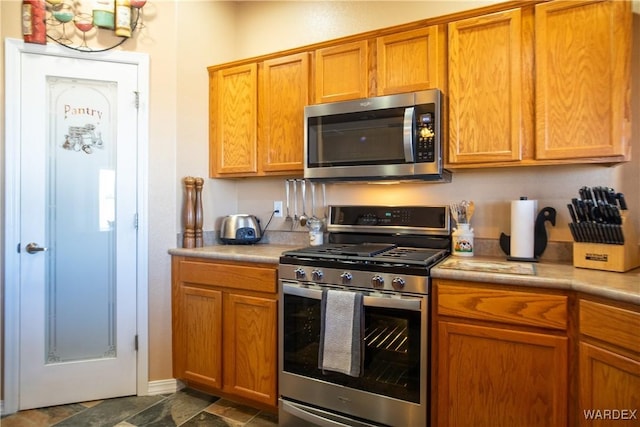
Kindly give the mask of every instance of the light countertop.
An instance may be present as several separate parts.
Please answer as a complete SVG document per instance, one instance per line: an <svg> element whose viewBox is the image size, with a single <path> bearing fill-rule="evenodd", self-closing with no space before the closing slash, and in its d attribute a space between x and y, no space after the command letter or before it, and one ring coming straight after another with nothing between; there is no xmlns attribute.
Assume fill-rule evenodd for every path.
<svg viewBox="0 0 640 427"><path fill-rule="evenodd" d="M572 265L547 262L532 263L507 261L503 258L483 257L459 257L451 256L431 269L431 277L458 280L462 280L553 289L572 290L592 295L635 304L640 306L640 268L624 273L610 272L572 267ZM254 245L216 245L193 249L177 248L168 250L171 255L243 262L278 264L281 252L301 247L301 245L265 244Z"/></svg>
<svg viewBox="0 0 640 427"><path fill-rule="evenodd" d="M640 306L640 267L625 273L611 272L573 267L569 264L559 264L547 262L532 263L507 261L503 258L477 257L470 257L466 258L450 256L431 270L431 277L480 282L486 282L509 285L516 285L542 288L572 290L615 300L632 303Z"/></svg>
<svg viewBox="0 0 640 427"><path fill-rule="evenodd" d="M278 264L280 255L284 251L291 250L302 246L275 244L255 244L253 245L219 245L207 246L193 249L179 248L170 249L169 253L173 255L191 257L195 257L233 261L262 263L273 264Z"/></svg>

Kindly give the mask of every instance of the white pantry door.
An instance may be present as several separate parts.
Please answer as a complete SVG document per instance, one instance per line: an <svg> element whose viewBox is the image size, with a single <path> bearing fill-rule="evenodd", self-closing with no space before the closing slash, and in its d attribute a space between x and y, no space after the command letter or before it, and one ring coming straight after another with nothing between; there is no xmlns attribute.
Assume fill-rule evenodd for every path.
<svg viewBox="0 0 640 427"><path fill-rule="evenodd" d="M24 409L136 394L137 268L137 118L136 97L138 86L137 65L86 59L24 53L21 58L20 219L19 257L20 261L19 409Z"/></svg>

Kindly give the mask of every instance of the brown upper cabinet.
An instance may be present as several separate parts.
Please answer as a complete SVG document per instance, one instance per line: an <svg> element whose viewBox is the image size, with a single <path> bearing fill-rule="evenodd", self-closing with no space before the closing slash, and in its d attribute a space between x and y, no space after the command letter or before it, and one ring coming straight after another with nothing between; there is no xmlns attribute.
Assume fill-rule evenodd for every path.
<svg viewBox="0 0 640 427"><path fill-rule="evenodd" d="M214 72L210 77L210 176L215 176L241 174L257 174L257 64L253 63L222 69Z"/></svg>
<svg viewBox="0 0 640 427"><path fill-rule="evenodd" d="M371 96L401 93L434 88L442 89L446 82L446 46L445 27L434 25L411 30L396 32L355 42L345 43L315 50L315 103L322 103L357 99Z"/></svg>
<svg viewBox="0 0 640 427"><path fill-rule="evenodd" d="M446 42L445 27L434 25L423 28L381 36L376 39L376 59L377 95L384 95L438 88L443 90L446 83Z"/></svg>
<svg viewBox="0 0 640 427"><path fill-rule="evenodd" d="M298 172L303 171L303 122L304 106L309 104L309 55L307 52L264 61L262 73L259 83L258 147L260 162L260 171L271 174Z"/></svg>
<svg viewBox="0 0 640 427"><path fill-rule="evenodd" d="M309 54L305 52L253 63L210 70L210 177L235 177L292 174L301 172L303 168L303 107L309 103Z"/></svg>
<svg viewBox="0 0 640 427"><path fill-rule="evenodd" d="M281 52L210 67L210 176L227 178L275 175L301 175L303 170L304 106L435 88L441 89L444 95L443 130L445 166L450 169L583 163L614 163L630 160L630 110L632 14L630 1L605 0L547 1L536 0L507 2L455 14L382 29Z"/></svg>
<svg viewBox="0 0 640 427"><path fill-rule="evenodd" d="M593 158L597 161L605 157L618 156L622 159L629 155L630 139L630 66L632 17L631 4L625 1L556 1L536 5L536 43L535 47L536 69L536 158L541 159L576 159Z"/></svg>
<svg viewBox="0 0 640 427"><path fill-rule="evenodd" d="M449 141L447 165L449 168L546 164L591 163L610 163L629 160L630 151L630 96L631 6L629 1L550 1L515 9L456 21L449 24Z"/></svg>
<svg viewBox="0 0 640 427"><path fill-rule="evenodd" d="M315 103L323 103L363 98L368 97L368 82L369 78L368 61L368 41L360 41L341 44L316 50L315 55Z"/></svg>
<svg viewBox="0 0 640 427"><path fill-rule="evenodd" d="M521 160L525 134L523 130L524 121L531 117L524 117L526 100L532 96L523 93L528 87L524 85L523 42L523 18L520 8L457 21L449 24L449 155L448 164L471 164L497 162L511 162Z"/></svg>

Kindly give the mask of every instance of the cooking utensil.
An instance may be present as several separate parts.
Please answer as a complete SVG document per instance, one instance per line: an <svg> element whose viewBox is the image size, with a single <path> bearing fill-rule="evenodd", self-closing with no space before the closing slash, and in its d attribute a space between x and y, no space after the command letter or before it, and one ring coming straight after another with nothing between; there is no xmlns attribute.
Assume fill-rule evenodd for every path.
<svg viewBox="0 0 640 427"><path fill-rule="evenodd" d="M311 193L311 217L310 219L314 220L318 220L315 214L315 183L311 181L310 183Z"/></svg>
<svg viewBox="0 0 640 427"><path fill-rule="evenodd" d="M473 201L469 201L467 209L466 216L467 223L470 223L472 217L475 211L475 204Z"/></svg>
<svg viewBox="0 0 640 427"><path fill-rule="evenodd" d="M300 217L300 225L302 226L306 226L308 218L307 214L306 213L306 180L302 179L303 180L300 180L301 185L302 201L302 209L303 213Z"/></svg>
<svg viewBox="0 0 640 427"><path fill-rule="evenodd" d="M293 190L294 210L294 215L293 220L294 224L298 222L298 210L297 206L298 196L297 185L297 181L298 180L294 179L292 180L293 186Z"/></svg>
<svg viewBox="0 0 640 427"><path fill-rule="evenodd" d="M293 219L290 214L290 180L286 179L285 182L286 205L286 212L285 223L289 223L291 228L293 227Z"/></svg>
<svg viewBox="0 0 640 427"><path fill-rule="evenodd" d="M326 197L326 187L325 183L322 183L322 203L323 217L323 221L327 221L326 220L328 216L327 214Z"/></svg>

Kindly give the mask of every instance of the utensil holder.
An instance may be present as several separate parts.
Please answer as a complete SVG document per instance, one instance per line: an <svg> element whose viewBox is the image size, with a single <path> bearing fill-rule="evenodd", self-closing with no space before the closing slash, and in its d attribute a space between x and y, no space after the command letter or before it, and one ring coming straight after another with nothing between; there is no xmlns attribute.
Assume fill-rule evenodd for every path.
<svg viewBox="0 0 640 427"><path fill-rule="evenodd" d="M628 211L621 213L622 219L622 230L624 238L624 244L583 243L579 242L574 242L573 247L573 263L574 267L584 268L617 272L625 272L640 266L640 249L638 246L637 235L632 223L628 219Z"/></svg>

